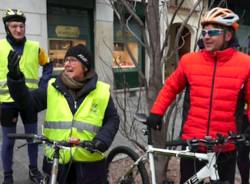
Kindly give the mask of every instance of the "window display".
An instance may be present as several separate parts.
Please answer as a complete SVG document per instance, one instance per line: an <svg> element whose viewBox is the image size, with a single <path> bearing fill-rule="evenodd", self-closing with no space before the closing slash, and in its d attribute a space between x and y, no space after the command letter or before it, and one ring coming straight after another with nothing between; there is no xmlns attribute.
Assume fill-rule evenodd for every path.
<svg viewBox="0 0 250 184"><path fill-rule="evenodd" d="M51 62L53 63L54 69L59 69L63 68L63 64L64 56L66 52L69 47L74 46L81 43L82 44L86 45L86 41L84 40L64 40L54 39L50 39L49 42L49 48L50 46L49 53L49 57Z"/></svg>
<svg viewBox="0 0 250 184"><path fill-rule="evenodd" d="M124 44L125 43L117 43L119 42L115 43L114 42L113 60L113 65L112 63L113 68L134 68L135 66L134 62L133 61L129 54L129 53ZM136 61L138 64L138 44L134 42L128 42L127 45Z"/></svg>
<svg viewBox="0 0 250 184"><path fill-rule="evenodd" d="M142 31L136 20L132 18L128 18L126 12L122 12L121 16L125 16L121 19L126 21L126 26L122 26L119 18L114 13L114 31L113 37L114 43L113 41L112 64L112 68L114 79L114 89L135 88L142 86L139 76L138 70L144 71L144 49L139 40L142 39ZM128 28L125 27L130 27Z"/></svg>

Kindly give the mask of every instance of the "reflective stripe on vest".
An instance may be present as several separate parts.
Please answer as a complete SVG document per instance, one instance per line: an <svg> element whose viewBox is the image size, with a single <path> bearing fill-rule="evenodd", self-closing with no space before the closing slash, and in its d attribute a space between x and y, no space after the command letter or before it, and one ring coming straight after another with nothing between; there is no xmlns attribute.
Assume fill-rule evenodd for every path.
<svg viewBox="0 0 250 184"><path fill-rule="evenodd" d="M109 85L100 81L97 82L96 88L87 95L79 107L74 115L72 113L70 109L67 101L63 95L52 86L52 84L56 79L51 79L48 84L47 108L44 126L43 131L44 136L45 136L51 140L60 141L68 141L70 137L78 138L82 141L84 140L91 141L102 127L105 111L107 107L110 95L109 89ZM91 153L85 149L77 147L74 147L69 149L60 149L60 158L59 162L63 164L68 163L72 158L74 162L75 161L88 161L86 162L102 160L104 158L103 154L97 153ZM45 149L45 156L51 159L53 158L54 151L52 147L46 146Z"/></svg>
<svg viewBox="0 0 250 184"><path fill-rule="evenodd" d="M98 126L92 125L82 122L72 121L74 122L45 122L44 124L44 128L53 129L68 129L73 127L77 129L79 132L85 130L90 131L88 132L92 132L96 134L99 130L100 128Z"/></svg>
<svg viewBox="0 0 250 184"><path fill-rule="evenodd" d="M34 41L27 40L25 43L23 53L20 62L19 66L25 77L25 82L29 89L36 89L38 86L38 75L39 63L38 59L39 49L39 43ZM8 70L7 66L8 60L8 55L10 50L13 50L11 46L7 40L6 39L2 39L1 41L0 39L0 102L13 102L13 100L10 96L7 84L7 76Z"/></svg>

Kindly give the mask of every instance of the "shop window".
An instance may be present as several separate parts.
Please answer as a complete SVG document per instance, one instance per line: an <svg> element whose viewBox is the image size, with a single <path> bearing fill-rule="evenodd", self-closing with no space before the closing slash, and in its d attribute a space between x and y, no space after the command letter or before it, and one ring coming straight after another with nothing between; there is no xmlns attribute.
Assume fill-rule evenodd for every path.
<svg viewBox="0 0 250 184"><path fill-rule="evenodd" d="M114 28L113 59L112 66L114 77L114 85L115 89L136 88L142 86L140 82L138 70L144 71L144 51L142 46L134 36L135 33L138 38L141 38L141 28L137 25L136 21L132 20L129 22L129 26L133 34L127 30L122 29L119 21L115 18L114 24Z"/></svg>
<svg viewBox="0 0 250 184"><path fill-rule="evenodd" d="M134 68L135 66L135 65L132 59L129 54L128 50L125 48L124 43L116 43L115 41L114 45L113 60L113 68ZM130 50L130 51L135 59L138 65L138 47L137 43L129 42L131 43L127 43L127 45Z"/></svg>
<svg viewBox="0 0 250 184"><path fill-rule="evenodd" d="M54 0L48 1L47 8L48 32L48 37L49 55L50 59L54 66L53 75L56 76L63 68L63 62L65 54L67 49L80 43L86 45L91 50L93 50L93 16L92 18L93 12L91 8L91 10L77 7L78 8L74 8L76 4L75 5L73 1L70 6L64 5L57 6Z"/></svg>
<svg viewBox="0 0 250 184"><path fill-rule="evenodd" d="M125 43L118 42L114 42L113 61L112 65L113 69L114 77L115 81L115 85L114 85L116 89L133 88L139 87L140 86L139 82L139 78L138 69L141 69L141 50L140 52L141 46L136 42L127 42L125 47ZM130 57L128 49L129 49L135 61ZM137 65L138 67L135 66Z"/></svg>
<svg viewBox="0 0 250 184"><path fill-rule="evenodd" d="M49 42L49 56L50 60L53 64L54 75L55 75L63 69L63 65L64 57L66 53L67 50L71 47L81 43L82 44L86 45L86 40L77 40L57 39L50 39Z"/></svg>

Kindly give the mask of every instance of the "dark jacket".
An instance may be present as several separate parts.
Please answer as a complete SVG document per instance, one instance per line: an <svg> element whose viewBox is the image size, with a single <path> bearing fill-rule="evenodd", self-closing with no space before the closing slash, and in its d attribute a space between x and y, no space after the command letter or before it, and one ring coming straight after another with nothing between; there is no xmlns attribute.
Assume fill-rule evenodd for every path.
<svg viewBox="0 0 250 184"><path fill-rule="evenodd" d="M41 87L33 91L29 92L28 88L25 86L25 82L23 77L18 80L13 80L8 75L7 81L10 93L12 97L21 109L28 109L38 112L46 109L47 105L47 88ZM111 96L110 97L108 105L106 109L102 127L97 134L95 138L102 141L108 148L110 146L119 127L119 118ZM77 109L88 94L94 89L95 89L98 77L95 75L90 79L89 79L81 90L79 94L75 100L66 87L62 82L60 76L57 77L55 82L52 85L60 92L64 95L66 99L73 114L77 111ZM78 105L75 107L74 102Z"/></svg>

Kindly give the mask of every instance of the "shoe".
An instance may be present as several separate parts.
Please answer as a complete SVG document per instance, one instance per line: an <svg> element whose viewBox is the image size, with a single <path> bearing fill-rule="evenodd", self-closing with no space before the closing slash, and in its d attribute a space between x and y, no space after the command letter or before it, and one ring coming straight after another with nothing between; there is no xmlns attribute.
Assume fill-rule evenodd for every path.
<svg viewBox="0 0 250 184"><path fill-rule="evenodd" d="M4 179L2 184L14 184L13 176L13 172L12 171L10 172L4 172Z"/></svg>
<svg viewBox="0 0 250 184"><path fill-rule="evenodd" d="M29 177L31 181L35 184L40 184L44 183L44 176L42 174L36 167L32 168L30 166L29 173Z"/></svg>

